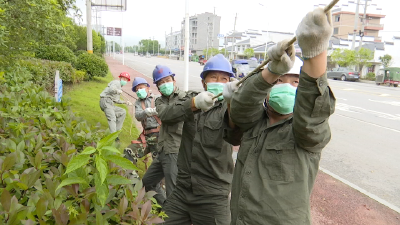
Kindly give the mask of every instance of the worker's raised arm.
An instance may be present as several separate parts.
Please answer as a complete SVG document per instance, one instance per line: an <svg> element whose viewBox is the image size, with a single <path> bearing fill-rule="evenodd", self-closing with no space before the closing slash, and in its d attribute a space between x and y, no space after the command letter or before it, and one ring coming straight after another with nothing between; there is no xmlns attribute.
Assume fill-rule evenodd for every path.
<svg viewBox="0 0 400 225"><path fill-rule="evenodd" d="M315 9L314 11L307 14L300 24L296 32L298 42L305 60L303 65L297 90L296 98L293 117L293 130L296 144L310 152L319 152L324 148L331 138L330 128L328 122L329 116L334 112L335 106L335 98L328 84L326 75L327 59L327 50L330 38L332 34L332 28L331 13L325 14L323 9Z"/></svg>
<svg viewBox="0 0 400 225"><path fill-rule="evenodd" d="M185 96L179 97L179 99L172 103L170 103L166 100L161 97L157 98L156 101L156 108L158 115L158 116L162 122L167 124L171 123L175 123L189 120L193 118L192 103L192 99L195 95L196 97L197 92L188 92Z"/></svg>

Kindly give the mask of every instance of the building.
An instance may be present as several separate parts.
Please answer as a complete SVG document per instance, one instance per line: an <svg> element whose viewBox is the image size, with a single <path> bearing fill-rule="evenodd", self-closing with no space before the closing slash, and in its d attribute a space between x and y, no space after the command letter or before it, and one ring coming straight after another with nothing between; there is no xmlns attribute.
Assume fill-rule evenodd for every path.
<svg viewBox="0 0 400 225"><path fill-rule="evenodd" d="M359 0L355 0L341 5L336 5L332 11L332 17L334 30L333 35L340 38L347 38L349 34L353 34L354 32L359 36L362 29L364 15L365 5L367 2L367 7L366 20L364 26L364 30L363 37L373 37L375 42L379 42L383 40L382 39L378 32L384 29L381 19L385 18L385 15L382 14L382 9L376 4L372 2L377 0L361 0L359 7L359 13L358 26L355 32L354 30L357 1ZM320 7L325 5L319 5Z"/></svg>
<svg viewBox="0 0 400 225"><path fill-rule="evenodd" d="M182 43L181 36L182 38L181 31L178 31L172 32L172 29L170 34L166 34L166 39L165 41L166 45L165 49L167 53L168 52L167 54L169 54L169 52L174 53L178 52L179 55L179 49L184 46L184 43Z"/></svg>
<svg viewBox="0 0 400 225"><path fill-rule="evenodd" d="M374 37L368 37L364 39L362 47L372 50L374 56L372 60L370 61L371 65L370 67L365 67L361 72L361 76L364 77L368 72L372 72L376 74L382 66L380 59L378 58L387 54L392 56L392 62L391 67L400 67L400 37L396 36L393 36L391 41L380 42L374 41ZM346 49L351 49L352 41L352 35L350 35L346 38L331 37L330 41L328 54L328 58L332 52L337 48ZM328 64L328 69L338 66L331 63ZM357 40L355 48L359 48L359 43Z"/></svg>
<svg viewBox="0 0 400 225"><path fill-rule="evenodd" d="M198 14L189 18L189 36L190 34L189 43L189 50L194 54L200 55L204 55L203 51L209 48L217 48L218 50L219 45L219 41L217 37L220 31L220 23L221 17L214 14L206 12L207 13ZM181 50L184 51L185 23L185 19L182 20L181 27Z"/></svg>
<svg viewBox="0 0 400 225"><path fill-rule="evenodd" d="M243 32L232 32L226 35L224 39L224 46L221 46L221 48L225 48L229 54L230 59L232 56L231 51L234 55L234 58L244 58L244 50L247 48L254 48L255 57L259 59L263 59L265 54L265 43L268 42L268 48L274 44L280 41L287 39L291 39L294 35L294 33L273 31L248 29ZM234 44L233 53L232 51L232 47Z"/></svg>

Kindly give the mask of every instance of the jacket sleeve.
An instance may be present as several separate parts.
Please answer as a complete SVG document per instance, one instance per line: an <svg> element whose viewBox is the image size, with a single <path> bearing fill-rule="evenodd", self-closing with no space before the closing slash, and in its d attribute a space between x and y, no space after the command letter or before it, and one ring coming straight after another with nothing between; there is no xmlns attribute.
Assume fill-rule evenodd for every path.
<svg viewBox="0 0 400 225"><path fill-rule="evenodd" d="M323 148L327 145L331 138L331 133L328 121L330 115L334 113L336 100L328 84L326 73L321 77L317 79L311 77L302 71L300 76L300 80L297 91L293 115L293 131L296 144L300 147L308 151L317 153L322 151Z"/></svg>
<svg viewBox="0 0 400 225"><path fill-rule="evenodd" d="M230 144L234 146L236 146L240 145L243 134L243 133L238 126L235 126L235 128L231 128L229 125L229 117L228 112L227 110L224 116L224 130L223 139Z"/></svg>
<svg viewBox="0 0 400 225"><path fill-rule="evenodd" d="M263 103L273 85L265 81L261 75L261 72L247 79L238 90L239 91L235 92L231 101L230 112L231 119L234 124L242 129L242 131L245 131L256 125L260 119L262 119L265 112L264 109Z"/></svg>
<svg viewBox="0 0 400 225"><path fill-rule="evenodd" d="M191 109L191 105L192 97L194 97L197 93L192 92L188 92L184 97L179 99L173 103L168 104L168 103L163 100L162 97L157 98L156 101L156 110L160 119L162 123L169 124L174 124L178 122L186 121L190 120L194 118L194 114L192 110ZM176 96L177 98L180 96Z"/></svg>
<svg viewBox="0 0 400 225"><path fill-rule="evenodd" d="M137 100L135 103L135 116L136 120L140 122L144 121L147 117L147 115L143 109L142 110L141 101L143 100Z"/></svg>
<svg viewBox="0 0 400 225"><path fill-rule="evenodd" d="M115 80L109 83L109 94L118 94L118 90L121 90L121 85L119 81L117 80Z"/></svg>

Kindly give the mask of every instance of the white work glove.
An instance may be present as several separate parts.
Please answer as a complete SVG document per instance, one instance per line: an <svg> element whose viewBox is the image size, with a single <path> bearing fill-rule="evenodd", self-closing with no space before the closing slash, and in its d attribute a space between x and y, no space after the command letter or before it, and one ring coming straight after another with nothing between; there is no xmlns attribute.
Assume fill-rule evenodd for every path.
<svg viewBox="0 0 400 225"><path fill-rule="evenodd" d="M151 116L158 115L157 110L156 112L156 108L147 108L144 110L147 116Z"/></svg>
<svg viewBox="0 0 400 225"><path fill-rule="evenodd" d="M195 97L194 98L194 102L195 106L197 109L201 109L203 111L207 111L214 106L215 101L217 101L217 98L213 99L213 98L215 95L209 92L205 91L200 93Z"/></svg>
<svg viewBox="0 0 400 225"><path fill-rule="evenodd" d="M279 75L283 75L290 71L294 64L295 58L295 50L294 45L292 45L287 48L286 47L287 43L291 40L283 40L270 48L267 52L269 60L270 58L271 60L272 61L268 63L268 68L270 72Z"/></svg>
<svg viewBox="0 0 400 225"><path fill-rule="evenodd" d="M330 11L326 14L322 8L318 8L313 11L308 13L303 19L299 25L296 31L296 35L298 43L302 51L303 58L309 59L317 56L327 49L329 44L329 40L332 35L333 31L332 20L332 16Z"/></svg>
<svg viewBox="0 0 400 225"><path fill-rule="evenodd" d="M121 90L117 90L117 93L120 94L124 91Z"/></svg>
<svg viewBox="0 0 400 225"><path fill-rule="evenodd" d="M151 112L152 116L157 116L158 114L156 110L156 108L151 108Z"/></svg>
<svg viewBox="0 0 400 225"><path fill-rule="evenodd" d="M130 101L126 101L125 104L129 105L127 106L132 106L133 105Z"/></svg>
<svg viewBox="0 0 400 225"><path fill-rule="evenodd" d="M237 81L228 82L224 87L223 92L223 96L226 102L229 104L232 98L233 94L233 93L237 91L239 87L237 85L239 81L235 80Z"/></svg>

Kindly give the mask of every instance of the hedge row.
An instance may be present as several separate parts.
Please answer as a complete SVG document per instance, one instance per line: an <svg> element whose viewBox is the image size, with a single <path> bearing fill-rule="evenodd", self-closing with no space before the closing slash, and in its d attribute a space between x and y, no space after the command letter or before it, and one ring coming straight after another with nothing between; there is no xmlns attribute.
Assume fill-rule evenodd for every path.
<svg viewBox="0 0 400 225"><path fill-rule="evenodd" d="M20 225L25 224L57 224L61 225L96 224L150 224L161 223L165 214L158 212L160 206L152 204L154 192L145 193L141 181L133 177L131 172L138 169L128 160L123 158L119 150L115 148L113 144L118 133L111 134L105 137L105 131L89 124L70 110L68 101L63 98L62 102L56 102L53 96L34 83L36 75L21 66L14 66L1 74L4 79L0 79L0 218L0 224ZM33 60L25 63L32 70L34 63L41 63ZM38 75L43 71L36 71Z"/></svg>

